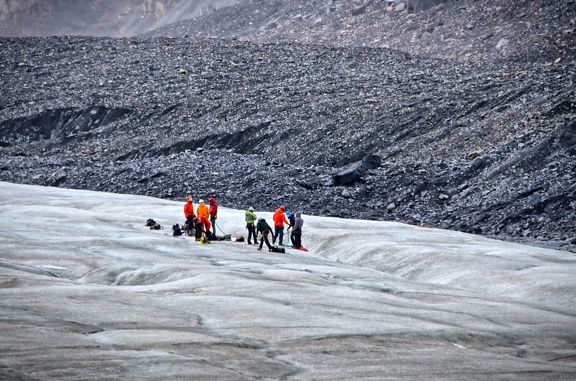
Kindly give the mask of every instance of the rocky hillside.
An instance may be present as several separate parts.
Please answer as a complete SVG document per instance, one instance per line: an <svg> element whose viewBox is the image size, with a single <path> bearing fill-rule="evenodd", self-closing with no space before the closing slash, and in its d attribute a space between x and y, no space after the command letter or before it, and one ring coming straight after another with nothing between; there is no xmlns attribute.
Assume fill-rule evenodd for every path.
<svg viewBox="0 0 576 381"><path fill-rule="evenodd" d="M380 47L331 44L265 43L257 36L232 39L204 38L188 31L181 36L120 39L84 37L0 38L0 75L3 91L0 96L0 180L56 186L150 195L183 201L188 192L199 198L215 197L223 206L272 210L280 204L311 214L400 221L452 229L504 239L574 250L576 239L576 175L575 63L569 47L559 50L550 44L540 60L526 60L515 53L495 59L447 59ZM236 9L237 16L244 19L255 13L252 5L271 6L277 2L246 2L246 9ZM439 6L412 15L407 11L385 10L408 19L440 13ZM458 9L479 6L476 1L459 1ZM444 24L456 22L445 13ZM475 22L469 13L462 12L468 22Z"/></svg>
<svg viewBox="0 0 576 381"><path fill-rule="evenodd" d="M573 60L576 50L576 2L572 0L542 1L522 0L511 1L491 0L474 1L442 0L366 0L360 1L338 0L271 0L263 1L243 0L234 6L226 7L204 17L181 21L152 31L148 35L230 38L263 43L293 42L337 46L354 46L396 49L414 55L463 61L490 62L515 60L549 62L559 59Z"/></svg>
<svg viewBox="0 0 576 381"><path fill-rule="evenodd" d="M208 14L219 8L233 4L236 0L94 0L87 1L66 0L0 0L0 36L15 37L37 37L71 35L122 37L130 37L173 22Z"/></svg>

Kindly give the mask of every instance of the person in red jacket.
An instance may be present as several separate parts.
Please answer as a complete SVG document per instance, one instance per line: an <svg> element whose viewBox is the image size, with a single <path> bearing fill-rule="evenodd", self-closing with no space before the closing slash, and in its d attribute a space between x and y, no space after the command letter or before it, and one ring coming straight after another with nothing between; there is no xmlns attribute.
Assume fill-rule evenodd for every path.
<svg viewBox="0 0 576 381"><path fill-rule="evenodd" d="M211 237L211 231L210 233L211 224L209 220L206 216L202 215L197 215L194 220L196 225L196 236L195 234L196 241L200 241L202 239L203 233L209 240Z"/></svg>
<svg viewBox="0 0 576 381"><path fill-rule="evenodd" d="M283 246L283 237L284 223L290 225L286 218L285 213L286 209L284 206L280 206L273 215L274 227L273 244L275 244L275 240L279 238L279 246Z"/></svg>
<svg viewBox="0 0 576 381"><path fill-rule="evenodd" d="M213 197L209 197L209 207L210 221L212 225L213 233L214 237L216 234L216 221L217 217L218 205Z"/></svg>
<svg viewBox="0 0 576 381"><path fill-rule="evenodd" d="M194 220L195 216L194 211L193 200L192 196L188 195L186 200L187 200L184 206L184 213L186 220L186 231L187 235L190 235L190 233L194 227Z"/></svg>

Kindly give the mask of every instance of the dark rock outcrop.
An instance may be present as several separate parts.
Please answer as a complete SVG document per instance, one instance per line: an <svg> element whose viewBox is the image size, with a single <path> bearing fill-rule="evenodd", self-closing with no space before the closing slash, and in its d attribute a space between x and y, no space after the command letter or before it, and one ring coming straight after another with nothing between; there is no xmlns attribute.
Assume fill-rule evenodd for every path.
<svg viewBox="0 0 576 381"><path fill-rule="evenodd" d="M381 158L376 155L368 155L361 161L354 163L340 172L333 176L333 182L335 186L348 185L360 180L367 170L371 169L375 169L379 167L381 163Z"/></svg>

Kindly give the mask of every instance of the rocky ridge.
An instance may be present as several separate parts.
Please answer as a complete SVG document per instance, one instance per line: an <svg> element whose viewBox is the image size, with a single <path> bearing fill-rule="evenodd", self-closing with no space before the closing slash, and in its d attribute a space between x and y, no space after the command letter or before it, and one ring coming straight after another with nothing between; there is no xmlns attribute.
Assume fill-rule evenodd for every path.
<svg viewBox="0 0 576 381"><path fill-rule="evenodd" d="M235 39L149 36L126 39L70 37L0 39L0 77L5 90L0 97L0 180L24 183L148 195L182 201L189 192L197 198L214 196L224 206L272 210L280 204L312 214L398 221L463 231L514 241L573 250L576 236L576 140L574 62L570 57L532 62L520 59L476 61L431 58L386 48L289 43L273 44Z"/></svg>
<svg viewBox="0 0 576 381"><path fill-rule="evenodd" d="M115 37L131 37L169 23L196 16L205 15L217 8L229 5L237 0L102 0L80 1L56 0L47 1L41 0L0 0L0 36L11 37L41 37L71 35L84 36Z"/></svg>
<svg viewBox="0 0 576 381"><path fill-rule="evenodd" d="M262 1L244 0L235 5L223 8L207 16L174 23L147 33L154 36L235 38L242 40L263 43L278 43L293 42L346 47L350 46L363 47L389 48L405 52L411 55L463 61L486 62L524 61L551 62L564 59L573 60L576 50L576 2L572 0L552 1L546 2L526 0L509 1L491 0L476 1L438 0L398 0L394 1L376 0L351 1L345 0L272 0Z"/></svg>

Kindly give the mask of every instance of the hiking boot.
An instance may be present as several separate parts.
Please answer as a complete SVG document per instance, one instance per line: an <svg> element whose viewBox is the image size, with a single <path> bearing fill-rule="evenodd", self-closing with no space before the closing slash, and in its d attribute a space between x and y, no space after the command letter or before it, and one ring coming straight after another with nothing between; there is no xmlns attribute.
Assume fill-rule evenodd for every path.
<svg viewBox="0 0 576 381"><path fill-rule="evenodd" d="M281 243L279 243L278 246L285 246Z"/></svg>
<svg viewBox="0 0 576 381"><path fill-rule="evenodd" d="M260 251L263 249L259 247L259 248L256 249Z"/></svg>
<svg viewBox="0 0 576 381"><path fill-rule="evenodd" d="M251 242L247 242L248 246L249 245L253 244Z"/></svg>

